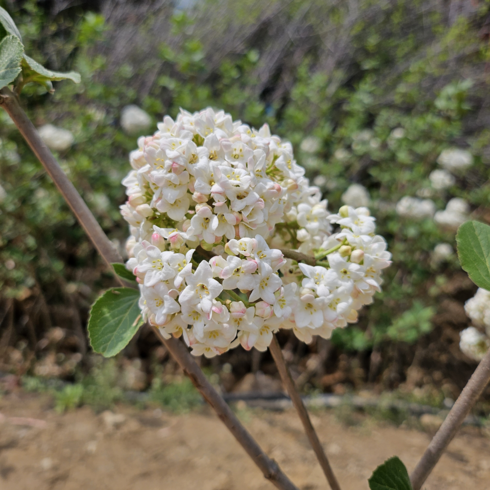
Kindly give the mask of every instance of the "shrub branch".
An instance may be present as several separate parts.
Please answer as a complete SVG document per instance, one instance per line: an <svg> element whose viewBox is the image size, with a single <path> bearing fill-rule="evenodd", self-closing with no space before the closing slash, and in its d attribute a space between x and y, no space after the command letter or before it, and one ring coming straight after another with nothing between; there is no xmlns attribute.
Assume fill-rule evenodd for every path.
<svg viewBox="0 0 490 490"><path fill-rule="evenodd" d="M295 384L287 367L282 351L275 335L274 334L270 347L270 351L278 369L279 373L294 406L303 425L305 432L318 460L328 482L332 490L340 490L340 486L334 474L319 438L313 426L307 410L300 395L297 390Z"/></svg>
<svg viewBox="0 0 490 490"><path fill-rule="evenodd" d="M441 426L432 440L410 477L412 484L414 490L420 490L422 486L432 471L447 447L456 434L465 419L490 380L490 349L479 364Z"/></svg>

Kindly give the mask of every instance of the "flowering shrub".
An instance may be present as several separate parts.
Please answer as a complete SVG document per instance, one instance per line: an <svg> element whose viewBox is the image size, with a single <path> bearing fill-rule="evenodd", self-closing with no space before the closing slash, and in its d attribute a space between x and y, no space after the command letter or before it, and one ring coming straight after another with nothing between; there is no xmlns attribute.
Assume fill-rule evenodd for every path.
<svg viewBox="0 0 490 490"><path fill-rule="evenodd" d="M126 266L137 278L141 295L139 303L144 319L160 329L163 336L182 335L194 354L212 357L240 344L246 349L266 350L278 328L292 329L299 339L310 343L313 334L329 338L333 329L357 321L357 310L370 302L382 283L381 271L389 265L391 256L382 237L375 235L374 221L367 208L342 207L337 214L330 214L318 188L310 185L303 168L296 163L291 144L272 134L266 124L259 131L232 119L230 115L208 109L194 114L182 110L175 121L167 116L152 137L140 137L137 149L129 155L132 169L123 181L129 198L120 211L130 226L131 235L127 242L129 259ZM294 252L306 255L304 264ZM334 233L331 225L339 227Z"/></svg>

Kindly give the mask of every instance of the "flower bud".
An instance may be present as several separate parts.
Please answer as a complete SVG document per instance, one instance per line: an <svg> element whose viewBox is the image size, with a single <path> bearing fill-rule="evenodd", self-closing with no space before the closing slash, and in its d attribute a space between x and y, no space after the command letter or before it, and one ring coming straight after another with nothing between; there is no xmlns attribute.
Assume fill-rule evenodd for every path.
<svg viewBox="0 0 490 490"><path fill-rule="evenodd" d="M350 254L351 256L352 248L352 247L345 245L343 246L341 246L339 250L339 254L343 257L348 257Z"/></svg>
<svg viewBox="0 0 490 490"><path fill-rule="evenodd" d="M195 202L199 203L203 203L207 202L208 199L206 195L198 192L194 192L192 196L192 198Z"/></svg>
<svg viewBox="0 0 490 490"><path fill-rule="evenodd" d="M151 216L153 213L153 211L151 207L147 204L142 204L136 207L136 211L142 216L146 218L147 217Z"/></svg>
<svg viewBox="0 0 490 490"><path fill-rule="evenodd" d="M308 239L310 236L310 235L304 228L297 231L297 240L302 242L308 240Z"/></svg>
<svg viewBox="0 0 490 490"><path fill-rule="evenodd" d="M271 305L264 301L259 301L261 302L256 303L255 307L256 309L256 315L265 319L269 319L272 315L273 313L273 309Z"/></svg>
<svg viewBox="0 0 490 490"><path fill-rule="evenodd" d="M164 238L158 233L157 232L153 233L151 237L151 244L159 248L163 247L163 246L165 242Z"/></svg>
<svg viewBox="0 0 490 490"><path fill-rule="evenodd" d="M229 255L236 255L230 248L228 241L225 246L225 252Z"/></svg>
<svg viewBox="0 0 490 490"><path fill-rule="evenodd" d="M203 249L207 251L211 251L213 249L214 245L215 244L209 244L203 240L202 240L200 244Z"/></svg>
<svg viewBox="0 0 490 490"><path fill-rule="evenodd" d="M180 234L181 233L176 232L171 234L170 233L169 238L168 238L172 248L176 249L181 247L184 244L184 240Z"/></svg>
<svg viewBox="0 0 490 490"><path fill-rule="evenodd" d="M175 175L179 175L183 172L184 168L185 167L181 165L174 161L173 161L171 165L171 169L172 171Z"/></svg>
<svg viewBox="0 0 490 490"><path fill-rule="evenodd" d="M129 195L128 202L132 207L136 207L140 205L145 203L146 201L145 196L144 198L143 194L138 193L136 194Z"/></svg>
<svg viewBox="0 0 490 490"><path fill-rule="evenodd" d="M191 220L188 219L184 221L182 227L183 227L183 231L186 232L189 228L191 225Z"/></svg>
<svg viewBox="0 0 490 490"><path fill-rule="evenodd" d="M360 249L357 249L352 252L350 260L351 262L356 263L358 264L362 262L364 257L364 251Z"/></svg>
<svg viewBox="0 0 490 490"><path fill-rule="evenodd" d="M239 301L240 302L232 302L230 306L230 313L232 317L236 318L240 318L246 315L247 310L243 302Z"/></svg>
<svg viewBox="0 0 490 490"><path fill-rule="evenodd" d="M242 270L247 274L253 274L258 268L258 266L257 261L253 260L247 260L246 262L242 262Z"/></svg>
<svg viewBox="0 0 490 490"><path fill-rule="evenodd" d="M339 209L339 215L343 218L345 218L349 216L349 206L345 205Z"/></svg>

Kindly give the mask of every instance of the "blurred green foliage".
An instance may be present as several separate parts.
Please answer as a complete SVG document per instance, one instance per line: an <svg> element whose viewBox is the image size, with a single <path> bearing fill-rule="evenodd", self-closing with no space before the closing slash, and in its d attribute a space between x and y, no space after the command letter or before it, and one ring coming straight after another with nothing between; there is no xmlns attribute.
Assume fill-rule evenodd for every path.
<svg viewBox="0 0 490 490"><path fill-rule="evenodd" d="M269 123L273 131L293 142L298 162L306 167L310 177L325 176L325 192L331 211L341 205L341 195L353 181L368 187L380 234L386 237L395 262L385 275L385 289L360 317L359 325L335 332L333 342L346 349L363 350L385 341L412 342L429 331L437 300L437 285L459 268L456 256L437 266L431 260L431 251L440 242L455 243L453 234L438 228L431 219L418 222L398 217L393 207L401 197L429 192L440 210L451 197L464 197L481 216L490 205L490 185L488 180L490 131L478 119L488 93L487 78L483 69L490 59L490 49L478 32L488 13L488 2L451 22L436 8L424 8L424 2L402 0L380 4L365 0L355 18L346 6L314 1L310 5L323 10L332 28L345 33L344 44L349 47L349 62L328 69L313 49L306 50L285 81L279 76L265 87L260 73L270 59L269 45L253 40L221 56L213 52L215 40L202 35L200 12L175 11L170 18L169 41L153 45L150 55L139 55L136 48L125 57L126 61L113 67L107 47L117 28L98 13L82 11L56 17L56 22L34 0L8 6L21 31L28 51L52 69L75 69L82 74L82 84L55 84L56 92L50 96L37 87L27 87L23 96L34 124L52 123L74 132L75 145L56 156L110 236L123 244L127 231L117 208L125 199L120 181L129 169L127 153L136 147L136 138L125 135L118 123L122 106L136 102L157 121L165 114L175 116L180 107L193 111L209 106L221 108L254 127ZM61 276L74 283L90 283L93 298L101 284L99 270L103 268L66 205L4 113L0 113L0 184L6 193L0 204L0 285L3 297L22 299L31 291L43 291L49 303L64 298L60 287L53 287ZM428 178L442 149L461 145L473 153L475 164L452 188L443 191L431 189ZM209 15L220 6L224 23L249 29L258 13L247 1L202 2ZM300 17L318 39L330 42L321 20L300 1L289 2L281 14L295 22ZM152 18L147 18L133 34L151 43ZM316 137L321 145L312 153L299 148L306 136ZM269 96L275 86L287 87L278 95ZM37 42L40 37L46 39L49 49ZM152 80L152 84L136 84L135 80Z"/></svg>

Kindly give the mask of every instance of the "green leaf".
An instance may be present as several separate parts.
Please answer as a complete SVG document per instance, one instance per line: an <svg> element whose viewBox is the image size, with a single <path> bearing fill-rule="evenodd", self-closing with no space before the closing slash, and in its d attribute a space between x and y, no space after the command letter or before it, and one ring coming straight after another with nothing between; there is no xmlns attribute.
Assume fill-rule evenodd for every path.
<svg viewBox="0 0 490 490"><path fill-rule="evenodd" d="M456 238L457 242L458 254L462 268L467 272L471 280L479 287L490 291L490 226L477 221L469 221L460 226Z"/></svg>
<svg viewBox="0 0 490 490"><path fill-rule="evenodd" d="M130 341L142 323L140 310L138 305L138 301L140 297L139 291L129 288L115 288L109 290L99 297L92 307L89 320L88 327L90 342L94 351L101 354L106 357L112 357L121 351Z"/></svg>
<svg viewBox="0 0 490 490"><path fill-rule="evenodd" d="M134 275L131 271L127 270L124 264L118 263L113 263L112 265L116 274L124 279L129 281L136 282L136 279Z"/></svg>
<svg viewBox="0 0 490 490"><path fill-rule="evenodd" d="M45 68L40 64L25 54L22 63L24 80L27 82L39 83L43 85L47 82L52 81L57 81L69 79L76 83L80 83L81 78L79 73L72 71L66 73L56 72Z"/></svg>
<svg viewBox="0 0 490 490"><path fill-rule="evenodd" d="M382 465L378 466L369 480L369 488L372 490L412 490L412 487L406 467L400 459L396 456L387 460Z"/></svg>
<svg viewBox="0 0 490 490"><path fill-rule="evenodd" d="M21 41L22 41L22 37L13 20L6 10L0 7L0 23L4 28L7 32L7 33L16 37Z"/></svg>
<svg viewBox="0 0 490 490"><path fill-rule="evenodd" d="M8 85L14 81L20 73L21 69L20 65L24 51L24 47L18 38L12 35L8 35L0 43L0 89Z"/></svg>

